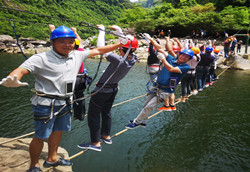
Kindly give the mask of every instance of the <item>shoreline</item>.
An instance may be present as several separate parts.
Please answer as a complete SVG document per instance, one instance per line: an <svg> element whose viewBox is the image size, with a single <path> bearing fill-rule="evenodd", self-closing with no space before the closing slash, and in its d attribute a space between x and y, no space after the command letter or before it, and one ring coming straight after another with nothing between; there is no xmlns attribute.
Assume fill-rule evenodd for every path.
<svg viewBox="0 0 250 172"><path fill-rule="evenodd" d="M33 138L24 138L20 139L14 140L13 141L6 143L0 145L0 153L1 151L0 158L1 159L0 166L0 171L8 172L19 171L25 171L29 169L30 162L29 149L29 145L32 139ZM68 171L68 172L72 171L72 166L68 167L64 166L60 166L53 168L49 169L47 168L43 168L43 163L47 156L48 152L48 146L47 142L44 142L44 146L41 155L39 159L39 162L41 170L46 171L52 172L61 171ZM61 157L66 159L69 158L68 152L63 148L59 146L58 151L58 155ZM0 138L0 142L3 142L7 140L9 140L12 138Z"/></svg>
<svg viewBox="0 0 250 172"><path fill-rule="evenodd" d="M35 54L44 52L49 50L52 48L51 45L50 41L36 40L29 38L23 38L19 40L19 43L21 47L24 54L30 56ZM11 37L12 36L6 35L0 35L0 52L2 53L13 54L22 54L21 50L20 49L16 44L16 40ZM245 45L242 45L241 52L240 54L231 55L229 59L233 58L234 59L238 59L237 64L232 66L232 68L246 70L250 69L250 46L248 46L248 54L245 54ZM139 43L139 47L136 51L135 54L137 55L139 64L140 63L145 63L147 62L148 54L148 44L146 40L144 39L138 39ZM221 68L226 68L228 65L227 61L233 61L224 58L223 54L218 61L218 67ZM220 49L220 51L224 53L224 48L222 39L219 39L219 40L215 42L215 46ZM96 38L97 37L92 37L87 39L86 39L83 44L86 42L85 47L87 49L92 49L96 47L91 45L89 40ZM165 39L161 37L160 41L160 45L165 48ZM202 39L204 40L196 39L192 39L194 40L198 40L200 45L203 41L207 41L209 39ZM111 42L116 42L119 40L115 39L117 40L110 40L106 41L106 44L109 44ZM95 56L97 57L93 57L90 59L98 59L101 57L99 56ZM178 38L179 40L183 40L187 38ZM243 60L242 62L240 59L241 57Z"/></svg>

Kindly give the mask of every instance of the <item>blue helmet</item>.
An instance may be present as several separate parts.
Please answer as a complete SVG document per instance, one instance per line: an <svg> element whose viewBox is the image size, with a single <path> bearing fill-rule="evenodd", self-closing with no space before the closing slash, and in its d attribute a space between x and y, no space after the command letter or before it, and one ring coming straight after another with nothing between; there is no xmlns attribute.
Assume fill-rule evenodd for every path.
<svg viewBox="0 0 250 172"><path fill-rule="evenodd" d="M190 60L193 58L194 54L194 52L190 49L186 49L182 50L179 54L179 55L184 54L189 55L190 56Z"/></svg>
<svg viewBox="0 0 250 172"><path fill-rule="evenodd" d="M71 37L76 38L76 37L73 31L69 28L65 26L60 26L58 27L51 32L51 36L50 40L52 40L58 38L67 37Z"/></svg>
<svg viewBox="0 0 250 172"><path fill-rule="evenodd" d="M209 46L205 48L206 53L207 52L211 52L210 53L213 51L213 47Z"/></svg>

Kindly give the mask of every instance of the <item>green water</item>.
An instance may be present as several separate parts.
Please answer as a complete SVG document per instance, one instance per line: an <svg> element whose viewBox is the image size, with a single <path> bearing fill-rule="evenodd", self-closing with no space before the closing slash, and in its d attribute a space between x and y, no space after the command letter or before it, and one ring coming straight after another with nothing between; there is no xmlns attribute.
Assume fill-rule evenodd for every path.
<svg viewBox="0 0 250 172"><path fill-rule="evenodd" d="M154 117L149 120L146 128L138 128L134 130L130 130L114 138L112 146L103 144L102 152L89 151L73 159L73 171L78 172L182 172L188 171L197 172L233 172L250 171L250 89L250 72L235 70L227 70L213 86L205 89L196 96L191 96L187 102L177 104L177 112L163 112ZM24 77L22 81L28 82L31 86L18 88L7 88L0 86L0 104L1 108L0 129L1 137L16 137L30 132L34 130L30 102L29 100L33 93L29 92L33 85L33 76L29 75ZM138 63L120 83L120 88L114 104L145 94L145 85L148 79L145 69L145 63ZM112 127L112 135L123 130L129 119L136 117L142 108L145 97L138 99L116 107L112 109L113 118ZM71 131L64 134L61 144L68 152L70 157L71 156L81 151L76 145L80 143L90 142L87 120L83 121L73 121ZM18 66L25 60L21 55L14 55L0 54L0 78L6 77L9 72ZM98 60L86 60L86 66L91 76L93 76L98 63ZM103 62L100 70L100 74L109 63ZM176 94L177 98L180 94L180 89L178 88ZM218 70L218 74L223 70Z"/></svg>

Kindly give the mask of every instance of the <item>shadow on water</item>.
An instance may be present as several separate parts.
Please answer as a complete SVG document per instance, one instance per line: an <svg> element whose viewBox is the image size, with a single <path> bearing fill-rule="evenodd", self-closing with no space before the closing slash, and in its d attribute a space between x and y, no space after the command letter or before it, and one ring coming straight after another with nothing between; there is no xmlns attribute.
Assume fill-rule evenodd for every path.
<svg viewBox="0 0 250 172"><path fill-rule="evenodd" d="M214 85L205 89L196 96L191 96L186 103L178 103L176 112L163 112L154 117L149 120L146 128L138 128L134 130L130 130L114 138L112 145L102 145L102 152L89 151L73 159L73 170L77 172L79 171L92 172L133 172L137 171L142 172L169 172L196 171L219 171L223 172L250 171L250 119L249 112L250 92L249 94L250 72L245 71L227 70ZM0 85L0 91L1 95L0 99L1 111L0 127L1 137L15 137L33 131L33 122L30 103L29 99L32 95L29 89L33 88L33 76L29 75L22 80L29 83L30 87L14 88L5 88ZM119 83L120 88L114 104L145 94L145 85L148 79L145 69L145 63L138 63L123 80ZM112 109L113 120L112 125L112 135L122 130L129 120L135 118L139 113L144 103L145 97L143 97L116 107ZM64 134L62 141L61 146L65 148L71 156L81 151L76 145L90 141L87 120L81 122L76 120L72 122L72 130ZM1 78L5 77L10 72L24 61L22 56L1 54L0 73ZM94 75L98 62L97 60L86 60L86 66L89 72L90 76ZM99 77L108 64L104 61L101 66ZM175 96L178 98L180 94L180 89L178 88ZM221 72L218 69L217 74ZM158 112L155 109L153 113Z"/></svg>

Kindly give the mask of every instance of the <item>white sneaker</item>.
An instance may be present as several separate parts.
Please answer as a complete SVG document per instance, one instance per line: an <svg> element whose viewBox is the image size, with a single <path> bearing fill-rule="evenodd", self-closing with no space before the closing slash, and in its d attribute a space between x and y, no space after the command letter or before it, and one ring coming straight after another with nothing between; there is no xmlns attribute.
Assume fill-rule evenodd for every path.
<svg viewBox="0 0 250 172"><path fill-rule="evenodd" d="M192 91L191 94L193 95L197 95L198 93L197 89L196 91Z"/></svg>

